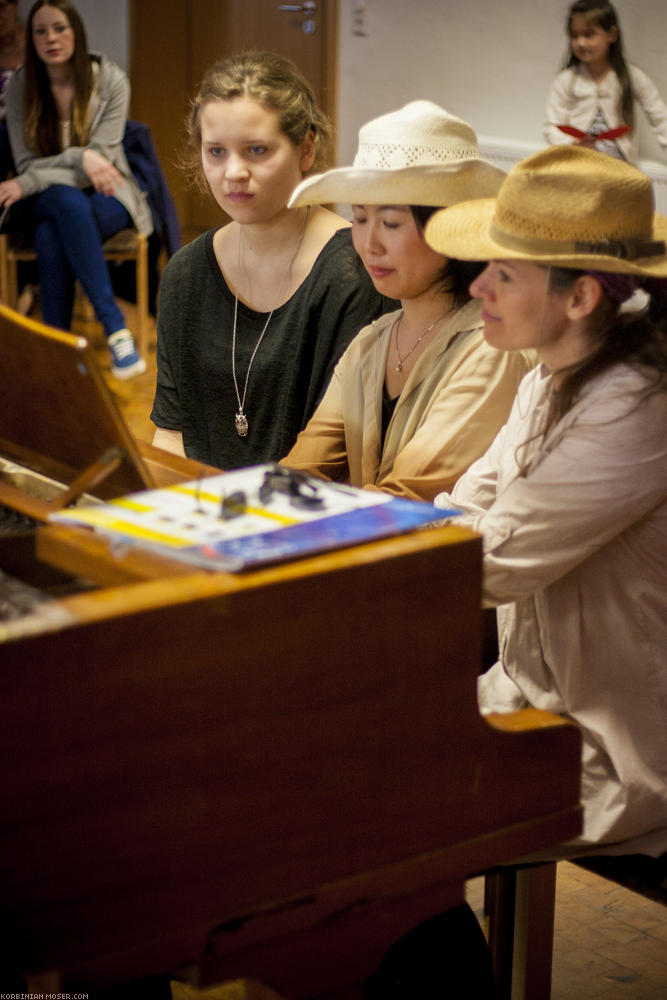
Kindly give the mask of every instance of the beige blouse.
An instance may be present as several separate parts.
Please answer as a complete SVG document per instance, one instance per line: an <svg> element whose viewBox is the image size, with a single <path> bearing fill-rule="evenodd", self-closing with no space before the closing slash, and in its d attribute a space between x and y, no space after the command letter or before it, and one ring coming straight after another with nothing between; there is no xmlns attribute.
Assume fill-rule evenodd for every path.
<svg viewBox="0 0 667 1000"><path fill-rule="evenodd" d="M450 489L470 464L484 453L509 414L519 382L536 361L529 353L496 351L483 340L480 302L472 300L452 315L415 364L398 399L382 446L381 441L382 397L391 328L399 313L386 314L362 330L340 359L323 400L287 456L282 461L285 465L358 487L376 488L414 499L432 500L440 490Z"/></svg>

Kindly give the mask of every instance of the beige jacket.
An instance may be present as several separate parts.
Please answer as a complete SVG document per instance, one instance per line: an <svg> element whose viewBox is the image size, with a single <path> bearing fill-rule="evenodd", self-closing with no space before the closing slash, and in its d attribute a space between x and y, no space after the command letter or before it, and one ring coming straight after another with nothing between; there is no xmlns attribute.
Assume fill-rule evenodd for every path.
<svg viewBox="0 0 667 1000"><path fill-rule="evenodd" d="M398 312L384 315L361 331L340 359L325 397L282 464L358 487L378 488L396 495L431 501L439 491L450 488L473 461L482 455L508 416L519 382L535 362L529 354L500 352L488 346L483 338L480 303L472 300L456 312L416 362L399 397L381 448L382 398L390 333Z"/></svg>
<svg viewBox="0 0 667 1000"><path fill-rule="evenodd" d="M563 715L578 723L583 735L582 770L583 834L556 855L597 852L661 854L667 851L667 439L667 393L642 398L647 382L638 372L620 365L588 383L574 407L543 437L552 379L543 367L536 368L522 383L509 420L485 456L462 477L452 494L439 497L436 505L462 507L465 521L484 536L484 594L487 604L498 605L500 661L479 678L479 702L483 711L508 711L528 705Z"/></svg>

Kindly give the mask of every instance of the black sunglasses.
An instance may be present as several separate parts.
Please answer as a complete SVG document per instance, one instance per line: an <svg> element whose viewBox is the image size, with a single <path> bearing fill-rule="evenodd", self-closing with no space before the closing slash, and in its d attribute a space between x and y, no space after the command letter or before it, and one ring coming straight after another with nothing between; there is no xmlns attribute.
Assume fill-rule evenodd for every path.
<svg viewBox="0 0 667 1000"><path fill-rule="evenodd" d="M281 493L289 496L291 505L304 509L321 509L324 505L324 499L319 495L317 487L305 474L299 471L281 466L275 466L265 472L264 480L259 489L259 499L264 505L269 502L274 492Z"/></svg>

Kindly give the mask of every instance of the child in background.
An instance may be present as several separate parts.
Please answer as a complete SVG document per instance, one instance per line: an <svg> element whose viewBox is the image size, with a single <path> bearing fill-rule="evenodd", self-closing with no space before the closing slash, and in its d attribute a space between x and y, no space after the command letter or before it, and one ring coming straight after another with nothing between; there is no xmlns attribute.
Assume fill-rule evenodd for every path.
<svg viewBox="0 0 667 1000"><path fill-rule="evenodd" d="M667 108L654 84L642 70L625 62L620 27L615 9L607 0L577 0L569 7L566 28L570 44L568 56L563 68L552 83L547 99L544 137L550 145L569 143L581 144L634 163L638 161L638 142L635 101L641 106L660 145L667 151ZM557 126L567 126L579 131L579 135L565 133ZM609 131L613 134L606 138L601 137Z"/></svg>

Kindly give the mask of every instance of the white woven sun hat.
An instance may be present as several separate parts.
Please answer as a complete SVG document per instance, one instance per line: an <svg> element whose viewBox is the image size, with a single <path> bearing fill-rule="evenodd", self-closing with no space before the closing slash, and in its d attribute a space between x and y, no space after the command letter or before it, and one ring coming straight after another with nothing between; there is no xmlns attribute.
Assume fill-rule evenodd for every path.
<svg viewBox="0 0 667 1000"><path fill-rule="evenodd" d="M654 196L650 178L632 165L600 152L576 146L555 146L541 151L515 165L508 174L496 198L472 201L436 212L425 226L425 240L438 252L464 260L522 260L547 266L661 277L667 277L667 219L654 213Z"/></svg>
<svg viewBox="0 0 667 1000"><path fill-rule="evenodd" d="M441 207L477 197L489 197L496 194L505 175L502 171L481 159L475 133L469 125L432 102L420 100L371 121L360 129L358 150L352 167L337 168L308 178L301 182L292 194L288 207L331 203L416 205Z"/></svg>

